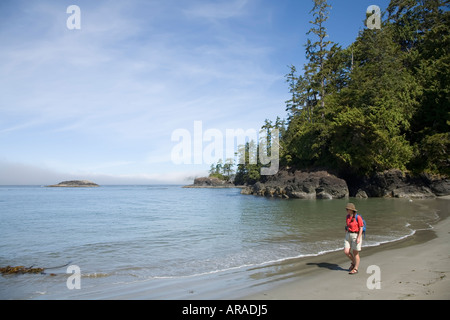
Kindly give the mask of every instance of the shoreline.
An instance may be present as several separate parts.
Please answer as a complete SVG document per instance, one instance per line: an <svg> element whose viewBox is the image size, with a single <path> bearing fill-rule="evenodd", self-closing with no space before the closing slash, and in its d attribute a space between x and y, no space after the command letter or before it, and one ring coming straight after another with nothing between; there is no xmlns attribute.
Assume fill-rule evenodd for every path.
<svg viewBox="0 0 450 320"><path fill-rule="evenodd" d="M348 275L349 259L340 251L303 259L284 264L281 268L285 269L286 278L280 283L274 283L260 288L257 292L242 296L241 300L309 300L313 299L330 300L392 300L415 299L450 299L450 220L448 211L439 213L439 221L428 230L418 230L411 236L401 240L372 247L363 248L361 252L361 261L359 273L355 275ZM379 266L379 289L375 288L375 273L369 266ZM447 203L442 206L450 206L449 197L440 197ZM297 270L289 274L288 269Z"/></svg>
<svg viewBox="0 0 450 320"><path fill-rule="evenodd" d="M193 188L193 189L197 188L201 189L203 188L208 189L222 189L226 188L230 189L232 188L236 188L241 189L246 187L244 186L234 186L236 185L230 186L210 186L192 185L184 185L186 186L182 186L182 188Z"/></svg>
<svg viewBox="0 0 450 320"><path fill-rule="evenodd" d="M450 299L450 220L449 201L447 197L440 200L424 200L418 205L426 207L432 202L430 213L438 213L438 219L429 229L416 230L414 234L402 239L370 247L363 247L358 275L348 275L350 262L341 250L310 256L294 258L265 264L245 266L203 274L182 277L158 278L126 283L105 283L91 287L83 286L83 290L67 292L63 297L53 294L37 296L31 299L77 299L112 300L116 299L199 300L300 300L319 299L323 300L344 299ZM370 265L379 266L381 273L381 289L368 289L367 281L371 274L366 271Z"/></svg>
<svg viewBox="0 0 450 320"><path fill-rule="evenodd" d="M86 292L67 297L67 299L124 300L236 300L240 301L265 300L389 300L416 299L450 299L450 258L448 251L450 236L450 218L439 221L431 230L419 230L413 235L404 239L371 247L363 248L359 273L355 275L348 275L349 260L340 250L315 256L295 258L279 262L233 269L215 273L169 279L157 279L121 285L101 286L90 292ZM371 265L378 265L381 271L381 289L368 289L367 280L371 275L365 271ZM38 299L55 299L50 296L44 297Z"/></svg>

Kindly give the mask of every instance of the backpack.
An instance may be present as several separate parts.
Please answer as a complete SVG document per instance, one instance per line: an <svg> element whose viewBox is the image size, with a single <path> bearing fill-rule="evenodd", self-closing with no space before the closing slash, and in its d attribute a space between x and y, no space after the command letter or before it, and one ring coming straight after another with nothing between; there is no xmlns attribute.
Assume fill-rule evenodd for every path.
<svg viewBox="0 0 450 320"><path fill-rule="evenodd" d="M366 225L366 223L362 216L360 215L361 218L363 222L363 230L364 238L365 240ZM358 214L356 212L355 218L357 222L357 220Z"/></svg>

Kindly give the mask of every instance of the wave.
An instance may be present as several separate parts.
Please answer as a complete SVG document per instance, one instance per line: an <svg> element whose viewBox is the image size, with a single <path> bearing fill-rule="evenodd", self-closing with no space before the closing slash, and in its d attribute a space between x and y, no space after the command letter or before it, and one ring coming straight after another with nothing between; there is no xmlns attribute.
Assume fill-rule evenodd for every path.
<svg viewBox="0 0 450 320"><path fill-rule="evenodd" d="M265 261L261 262L249 263L245 263L240 265L206 271L183 275L169 275L151 276L145 277L144 275L145 280L149 280L156 279L154 280L173 279L183 279L199 277L228 272L233 271L238 271L244 269L257 269L262 267L284 263L290 260L295 260L319 256L343 250L343 247L326 250L322 250L318 252L314 253L307 253L275 259ZM411 230L411 232L405 235L392 239L370 242L365 244L364 247L374 247L407 239L415 234L417 230Z"/></svg>
<svg viewBox="0 0 450 320"><path fill-rule="evenodd" d="M112 276L115 274L104 273L102 272L95 272L93 273L87 273L85 274L81 273L81 278L102 278Z"/></svg>

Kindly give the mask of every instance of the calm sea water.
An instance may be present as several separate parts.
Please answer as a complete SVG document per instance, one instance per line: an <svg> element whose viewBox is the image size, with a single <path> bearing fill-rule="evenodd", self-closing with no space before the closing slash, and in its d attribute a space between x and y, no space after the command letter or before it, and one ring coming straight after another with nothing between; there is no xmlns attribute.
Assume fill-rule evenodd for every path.
<svg viewBox="0 0 450 320"><path fill-rule="evenodd" d="M340 250L343 245L346 200L281 200L242 195L239 189L187 189L180 186L104 186L97 188L48 188L37 186L0 186L0 266L57 267L69 263L80 267L84 289L106 283L127 283L160 279L173 279L208 274L219 274L228 270L260 265L293 258ZM364 246L371 246L399 239L412 234L418 229L428 228L439 216L423 202L398 199L351 199L367 222L368 228ZM47 275L24 275L0 276L0 299L32 299L58 296L59 290L63 298L67 292L66 281L68 275L65 267L46 270Z"/></svg>

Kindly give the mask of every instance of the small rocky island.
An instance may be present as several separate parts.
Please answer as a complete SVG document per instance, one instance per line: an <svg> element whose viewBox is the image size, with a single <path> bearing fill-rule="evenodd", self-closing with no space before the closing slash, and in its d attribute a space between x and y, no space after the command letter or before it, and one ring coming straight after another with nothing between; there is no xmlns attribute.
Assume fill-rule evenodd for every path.
<svg viewBox="0 0 450 320"><path fill-rule="evenodd" d="M54 185L50 185L46 187L99 187L99 185L93 182L86 180L70 180L72 181L67 181L59 182L61 183Z"/></svg>
<svg viewBox="0 0 450 320"><path fill-rule="evenodd" d="M233 188L238 187L233 184L233 183L214 177L202 177L198 178L195 178L194 183L191 185L184 186L184 188Z"/></svg>

